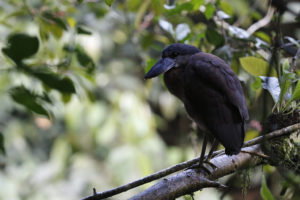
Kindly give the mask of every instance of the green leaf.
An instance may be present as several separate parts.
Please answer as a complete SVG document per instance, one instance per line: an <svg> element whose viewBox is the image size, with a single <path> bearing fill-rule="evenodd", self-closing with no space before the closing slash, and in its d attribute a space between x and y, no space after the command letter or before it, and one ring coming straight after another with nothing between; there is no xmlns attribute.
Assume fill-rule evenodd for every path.
<svg viewBox="0 0 300 200"><path fill-rule="evenodd" d="M290 100L291 103L292 101L300 99L300 81L298 81L295 89Z"/></svg>
<svg viewBox="0 0 300 200"><path fill-rule="evenodd" d="M87 68L89 73L93 72L95 68L95 65L92 59L89 55L87 55L83 49L84 48L78 47L77 47L75 51L76 51L76 56L78 61L82 67Z"/></svg>
<svg viewBox="0 0 300 200"><path fill-rule="evenodd" d="M71 79L67 77L63 77L59 74L53 72L48 69L47 68L46 66L38 68L33 69L24 64L20 64L19 66L18 64L19 70L20 69L33 76L40 80L47 86L53 89L55 89L63 93L70 93L68 94L76 93L76 91L73 83ZM49 101L50 100L46 97L44 97L46 101Z"/></svg>
<svg viewBox="0 0 300 200"><path fill-rule="evenodd" d="M50 32L56 37L54 38L60 39L62 37L63 33L63 29L61 27L53 25L49 25L47 28L49 32Z"/></svg>
<svg viewBox="0 0 300 200"><path fill-rule="evenodd" d="M218 33L215 29L208 27L205 33L206 37L206 39L207 39L209 43L213 44L217 48L223 45L225 41L222 35Z"/></svg>
<svg viewBox="0 0 300 200"><path fill-rule="evenodd" d="M265 33L261 31L257 31L259 32L255 32L254 35L265 41L270 44L271 42L270 36Z"/></svg>
<svg viewBox="0 0 300 200"><path fill-rule="evenodd" d="M47 11L42 13L42 17L47 21L52 24L53 23L54 23L61 28L65 30L68 30L68 28L66 24L62 19Z"/></svg>
<svg viewBox="0 0 300 200"><path fill-rule="evenodd" d="M76 93L76 91L73 83L71 79L67 77L63 77L63 78L58 74L54 73L50 71L44 70L39 70L35 71L28 72L33 74L32 75L41 80L44 84L53 89L55 89L63 93L69 93L67 94Z"/></svg>
<svg viewBox="0 0 300 200"><path fill-rule="evenodd" d="M262 18L262 14L257 11L252 11L250 14L250 15L252 19L253 20L257 21L261 19Z"/></svg>
<svg viewBox="0 0 300 200"><path fill-rule="evenodd" d="M80 5L83 1L84 0L77 0L77 1Z"/></svg>
<svg viewBox="0 0 300 200"><path fill-rule="evenodd" d="M43 42L47 41L49 37L48 31L45 25L43 25L39 24L39 34L42 41Z"/></svg>
<svg viewBox="0 0 300 200"><path fill-rule="evenodd" d="M164 8L163 7L164 4L163 1L159 0L151 0L150 3L151 1L150 6L152 11L154 11L155 16L160 16L162 13Z"/></svg>
<svg viewBox="0 0 300 200"><path fill-rule="evenodd" d="M26 34L21 33L18 33L11 35L8 37L6 47L2 49L2 52L9 57L16 63L18 63L22 60L30 57L36 53L37 53L39 47L39 43L38 38L34 36L30 36Z"/></svg>
<svg viewBox="0 0 300 200"><path fill-rule="evenodd" d="M225 1L221 1L220 3L220 7L223 11L231 16L235 15L234 14L234 8L233 10L232 5Z"/></svg>
<svg viewBox="0 0 300 200"><path fill-rule="evenodd" d="M128 0L127 3L128 11L135 12L137 11L140 6L143 2L144 1L136 0Z"/></svg>
<svg viewBox="0 0 300 200"><path fill-rule="evenodd" d="M47 40L50 32L55 38L60 39L63 34L64 29L60 26L59 26L54 22L53 21L46 18L40 18L43 20L40 20L39 25L39 31L41 38L43 41Z"/></svg>
<svg viewBox="0 0 300 200"><path fill-rule="evenodd" d="M281 90L279 98L280 105L281 105L286 94L291 84L291 81L289 80L285 80L285 81L281 83Z"/></svg>
<svg viewBox="0 0 300 200"><path fill-rule="evenodd" d="M195 36L195 41L200 42L201 39L205 37L205 32L203 32L199 33L199 34Z"/></svg>
<svg viewBox="0 0 300 200"><path fill-rule="evenodd" d="M207 20L211 19L213 16L215 11L215 7L210 3L209 2L206 6L206 8L204 14Z"/></svg>
<svg viewBox="0 0 300 200"><path fill-rule="evenodd" d="M255 83L254 81L251 85L251 89L255 91L256 91L261 88L261 79L258 77L256 77Z"/></svg>
<svg viewBox="0 0 300 200"><path fill-rule="evenodd" d="M77 33L80 34L91 35L92 33L90 31L86 30L80 26L78 26L77 29Z"/></svg>
<svg viewBox="0 0 300 200"><path fill-rule="evenodd" d="M70 102L72 96L69 94L65 93L62 95L62 99L65 104Z"/></svg>
<svg viewBox="0 0 300 200"><path fill-rule="evenodd" d="M261 186L260 193L263 199L264 200L274 200L274 198L272 194L267 186L265 177L263 174L262 179L262 181Z"/></svg>
<svg viewBox="0 0 300 200"><path fill-rule="evenodd" d="M182 11L192 11L194 8L194 4L193 6L190 2L186 2L181 4L176 3L176 4L175 8L169 9L166 10L167 13L171 15L180 14L181 14Z"/></svg>
<svg viewBox="0 0 300 200"><path fill-rule="evenodd" d="M4 156L6 154L4 144L4 137L2 132L0 132L0 151Z"/></svg>
<svg viewBox="0 0 300 200"><path fill-rule="evenodd" d="M240 61L243 68L250 74L254 76L269 76L269 77L273 76L277 77L277 74L274 68L271 68L271 71L269 75L268 72L269 64L264 60L260 58L249 56L250 57L246 57L240 58Z"/></svg>
<svg viewBox="0 0 300 200"><path fill-rule="evenodd" d="M115 0L105 0L105 3L109 6L111 6L114 1Z"/></svg>
<svg viewBox="0 0 300 200"><path fill-rule="evenodd" d="M19 86L10 89L9 92L13 100L17 103L22 105L29 110L33 112L38 114L43 115L49 118L49 114L48 112L39 102L42 98L43 97L36 94L35 94L30 91L23 86Z"/></svg>
<svg viewBox="0 0 300 200"><path fill-rule="evenodd" d="M202 4L203 5L205 2L205 0L192 0L190 1L193 6L194 11L195 10L198 10Z"/></svg>

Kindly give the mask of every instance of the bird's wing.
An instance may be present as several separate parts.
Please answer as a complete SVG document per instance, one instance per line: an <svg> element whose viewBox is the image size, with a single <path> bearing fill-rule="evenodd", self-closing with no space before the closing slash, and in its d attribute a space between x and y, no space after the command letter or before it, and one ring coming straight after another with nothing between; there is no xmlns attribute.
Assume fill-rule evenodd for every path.
<svg viewBox="0 0 300 200"><path fill-rule="evenodd" d="M201 52L196 54L191 57L189 64L187 68L193 71L201 81L208 84L213 88L219 91L223 94L225 98L227 98L229 103L236 107L238 109L241 116L244 120L248 120L249 118L247 107L244 98L242 87L239 80L235 74L232 70L223 60L216 56L211 54Z"/></svg>
<svg viewBox="0 0 300 200"><path fill-rule="evenodd" d="M190 115L197 120L201 119L207 127L220 141L225 147L227 151L227 154L235 154L239 152L244 140L245 132L245 122L249 117L241 85L237 77L228 65L221 59L214 55L201 52L191 56L188 64L185 68L185 87L185 93L188 99L187 105L187 109Z"/></svg>

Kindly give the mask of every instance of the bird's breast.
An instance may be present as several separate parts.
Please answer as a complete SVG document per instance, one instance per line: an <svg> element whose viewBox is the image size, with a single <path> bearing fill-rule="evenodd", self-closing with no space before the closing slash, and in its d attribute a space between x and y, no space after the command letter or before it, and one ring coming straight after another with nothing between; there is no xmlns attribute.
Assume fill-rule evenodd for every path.
<svg viewBox="0 0 300 200"><path fill-rule="evenodd" d="M177 68L173 68L165 73L164 76L164 81L166 85L166 86L171 93L177 97L182 101L185 102L184 89L184 84L183 80L184 80L183 76L184 76L183 68L179 67Z"/></svg>
<svg viewBox="0 0 300 200"><path fill-rule="evenodd" d="M169 91L183 102L189 117L198 124L199 128L204 131L208 130L206 126L203 122L202 116L200 115L199 114L199 110L194 108L198 108L198 106L192 106L192 101L191 103L188 97L187 99L185 88L185 80L186 78L184 77L186 73L184 72L185 68L186 67L182 66L180 67L171 69L164 74L164 81ZM199 80L193 80L197 82L198 84ZM201 95L201 88L199 88L200 92Z"/></svg>

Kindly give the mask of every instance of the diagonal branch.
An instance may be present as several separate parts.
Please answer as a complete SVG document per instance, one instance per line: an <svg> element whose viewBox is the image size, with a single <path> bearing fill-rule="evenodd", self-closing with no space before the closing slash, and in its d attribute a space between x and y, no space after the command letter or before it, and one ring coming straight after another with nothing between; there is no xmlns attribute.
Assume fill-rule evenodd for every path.
<svg viewBox="0 0 300 200"><path fill-rule="evenodd" d="M87 197L81 200L97 200L102 199L113 196L120 193L127 191L131 189L147 183L161 178L171 174L178 171L185 169L197 163L199 159L197 156L197 158L181 163L177 164L165 169L140 179L119 187L99 193L95 193L94 195ZM300 129L300 123L275 131L272 132L263 136L260 136L251 140L247 142L245 142L244 147L247 147L252 146L261 143L266 140L268 140L282 136L290 134ZM215 156L223 153L224 155L224 150L220 150L213 153L213 156ZM233 157L229 157L226 156L224 157L228 159ZM218 172L213 172L213 174L218 174ZM218 159L224 156L219 156ZM191 170L186 170L189 171Z"/></svg>
<svg viewBox="0 0 300 200"><path fill-rule="evenodd" d="M273 15L275 11L275 9L271 7L269 7L268 11L265 17L260 20L252 25L247 29L247 32L251 35L259 29L265 26L270 23L270 22L272 19Z"/></svg>

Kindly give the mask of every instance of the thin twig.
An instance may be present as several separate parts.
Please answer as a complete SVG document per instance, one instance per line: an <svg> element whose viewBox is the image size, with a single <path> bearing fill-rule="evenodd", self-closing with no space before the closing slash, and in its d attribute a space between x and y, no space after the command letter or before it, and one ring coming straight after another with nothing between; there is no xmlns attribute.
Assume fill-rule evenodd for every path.
<svg viewBox="0 0 300 200"><path fill-rule="evenodd" d="M275 11L276 10L272 7L269 7L268 11L265 17L261 19L252 25L247 29L247 32L251 35L259 29L265 26L270 23L270 22L272 19L273 15Z"/></svg>
<svg viewBox="0 0 300 200"><path fill-rule="evenodd" d="M262 143L264 141L268 141L266 140L272 139L289 134L300 130L300 123L299 123L292 125L279 130L274 131L265 135L257 137L249 141L244 143L243 147L247 147L252 146L256 144Z"/></svg>
<svg viewBox="0 0 300 200"><path fill-rule="evenodd" d="M264 159L268 159L271 157L267 155L262 153L256 152L252 152L244 150L241 150L241 152L250 154L256 156L260 157Z"/></svg>
<svg viewBox="0 0 300 200"><path fill-rule="evenodd" d="M97 200L102 199L113 196L120 193L127 191L131 189L150 182L161 178L171 174L178 171L185 169L195 164L199 161L199 157L198 157L191 160L177 164L162 170L150 175L138 180L132 182L116 188L92 195L81 200ZM249 141L244 143L243 147L247 147L255 145L267 140L286 135L296 131L300 129L300 123L275 131L272 132L263 136L260 136ZM224 149L221 150L213 152L213 156L219 155L224 153Z"/></svg>

